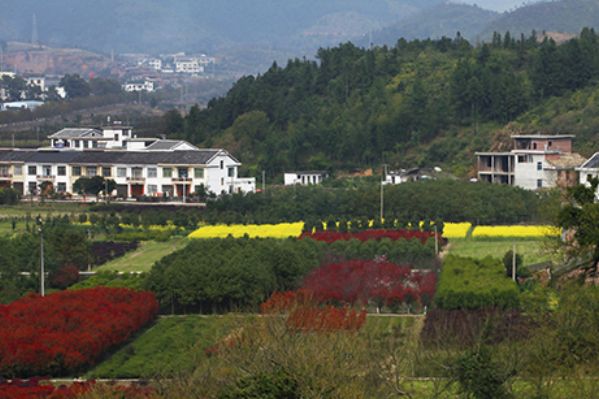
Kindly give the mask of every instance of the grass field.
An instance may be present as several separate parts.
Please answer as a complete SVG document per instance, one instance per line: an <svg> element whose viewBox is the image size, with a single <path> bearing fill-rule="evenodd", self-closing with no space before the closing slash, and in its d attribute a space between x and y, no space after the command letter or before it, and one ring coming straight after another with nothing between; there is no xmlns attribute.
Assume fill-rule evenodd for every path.
<svg viewBox="0 0 599 399"><path fill-rule="evenodd" d="M448 252L459 256L464 256L476 258L483 258L488 255L497 258L502 259L506 252L513 249L513 239L507 238L503 240L498 238L491 240L472 238L474 239L455 239L451 240L448 248ZM522 239L516 240L516 253L523 255L524 265L528 265L547 261L551 260L550 247L549 249L550 242L545 239L540 238L532 239Z"/></svg>
<svg viewBox="0 0 599 399"><path fill-rule="evenodd" d="M123 256L115 259L99 267L94 269L94 271L112 271L135 272L140 272L149 271L154 263L163 257L177 250L184 248L188 244L188 239L184 237L176 237L164 242L146 241L142 242L136 251L128 252Z"/></svg>
<svg viewBox="0 0 599 399"><path fill-rule="evenodd" d="M41 214L43 218L49 214L53 216L60 215L85 212L89 208L89 204L75 203L53 203L49 200L43 205L37 202L31 203L22 202L20 205L4 205L0 207L0 219L15 217L25 217L28 215L34 217Z"/></svg>
<svg viewBox="0 0 599 399"><path fill-rule="evenodd" d="M151 327L143 332L132 342L118 351L102 363L87 373L86 378L132 378L152 376L176 375L180 372L189 372L193 370L199 356L205 357L204 351L209 347L215 344L216 340L223 336L223 325L227 319L219 316L208 316L190 315L183 317L177 317L161 318Z"/></svg>

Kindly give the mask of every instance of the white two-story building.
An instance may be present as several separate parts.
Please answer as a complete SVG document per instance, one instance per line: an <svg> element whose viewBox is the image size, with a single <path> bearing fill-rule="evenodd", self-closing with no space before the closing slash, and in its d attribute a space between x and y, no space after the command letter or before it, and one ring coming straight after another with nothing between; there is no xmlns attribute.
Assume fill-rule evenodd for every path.
<svg viewBox="0 0 599 399"><path fill-rule="evenodd" d="M55 191L74 194L73 185L78 178L99 176L114 180L117 186L116 193L112 193L124 198L135 197L143 195L155 196L186 197L202 189L216 193L255 192L255 178L240 178L237 170L242 165L224 149L200 149L184 141L132 137L130 127L115 124L109 127L64 129L50 136L52 147L34 150L0 149L0 186L12 186L23 194L38 194L43 182L50 182Z"/></svg>

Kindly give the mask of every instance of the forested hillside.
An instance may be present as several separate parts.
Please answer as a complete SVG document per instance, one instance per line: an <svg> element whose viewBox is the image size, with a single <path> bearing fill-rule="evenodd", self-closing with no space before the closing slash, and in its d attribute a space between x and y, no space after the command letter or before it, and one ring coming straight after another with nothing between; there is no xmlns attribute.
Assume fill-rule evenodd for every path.
<svg viewBox="0 0 599 399"><path fill-rule="evenodd" d="M166 114L166 133L203 146L223 146L229 149L254 173L264 170L275 176L286 170L307 169L350 170L389 163L392 167L443 166L462 177L472 170L475 160L474 151L508 148L510 144L509 134L534 131L566 132L580 122L580 118L564 118L562 111L585 113L585 140L594 140L596 130L591 127L598 118L598 110L588 100L594 96L596 79L599 75L599 51L597 34L591 29L584 29L579 37L559 46L550 40L538 42L534 36L522 39L496 33L489 44L475 46L461 38L406 42L401 38L394 47L359 48L350 43L317 51L318 62L294 59L283 68L275 63L264 75L244 77L237 81L227 95L209 102L207 109L194 108L183 118L175 109ZM584 155L589 155L594 149L585 147ZM575 140L575 147L581 148L582 140Z"/></svg>
<svg viewBox="0 0 599 399"><path fill-rule="evenodd" d="M472 41L492 22L499 18L502 14L475 6L446 2L424 10L406 19L373 33L372 38L373 43L380 46L385 44L389 46L394 46L398 38L404 38L408 40L428 38L454 37L459 31L462 37ZM357 39L355 43L368 48L368 38L366 37L361 40ZM529 32L528 28L523 30Z"/></svg>

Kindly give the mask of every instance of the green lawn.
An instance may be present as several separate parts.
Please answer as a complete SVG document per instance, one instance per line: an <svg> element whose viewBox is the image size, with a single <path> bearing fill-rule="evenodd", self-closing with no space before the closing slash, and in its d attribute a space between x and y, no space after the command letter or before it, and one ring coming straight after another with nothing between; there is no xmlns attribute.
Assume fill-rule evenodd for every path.
<svg viewBox="0 0 599 399"><path fill-rule="evenodd" d="M460 256L464 256L476 258L483 258L488 255L497 258L502 259L506 252L513 249L513 239L502 240L498 239L490 240L462 239L452 239L449 244L448 252ZM546 240L540 239L521 239L516 242L516 253L523 255L524 265L528 265L551 260L551 255L549 252L549 244Z"/></svg>
<svg viewBox="0 0 599 399"><path fill-rule="evenodd" d="M53 216L66 214L70 216L73 213L79 213L84 212L89 208L89 204L75 203L52 203L49 199L43 205L37 202L31 203L22 202L20 205L4 205L0 206L0 219L15 217L26 217L28 214L32 217L39 215L45 216L49 214Z"/></svg>
<svg viewBox="0 0 599 399"><path fill-rule="evenodd" d="M198 356L205 357L205 350L216 343L218 339L224 336L223 327L228 319L220 316L209 316L190 315L183 317L173 317L161 318L152 326L140 334L133 342L122 348L96 367L87 373L86 378L132 378L152 376L176 375L180 372L190 372L198 362Z"/></svg>
<svg viewBox="0 0 599 399"><path fill-rule="evenodd" d="M115 259L99 267L94 269L94 271L112 271L135 272L146 272L150 270L154 263L163 257L177 250L184 248L188 244L188 239L184 237L176 237L164 242L146 241L141 243L136 251L129 252L123 256Z"/></svg>

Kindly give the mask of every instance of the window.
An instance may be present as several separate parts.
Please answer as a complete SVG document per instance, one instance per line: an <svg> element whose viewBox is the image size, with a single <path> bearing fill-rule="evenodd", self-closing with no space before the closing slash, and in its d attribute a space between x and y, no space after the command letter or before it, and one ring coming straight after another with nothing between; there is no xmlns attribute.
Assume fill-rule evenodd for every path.
<svg viewBox="0 0 599 399"><path fill-rule="evenodd" d="M518 163L526 163L527 161L527 156L525 155L518 155Z"/></svg>
<svg viewBox="0 0 599 399"><path fill-rule="evenodd" d="M96 141L92 141L91 143L91 147L94 148L98 148L98 142Z"/></svg>
<svg viewBox="0 0 599 399"><path fill-rule="evenodd" d="M157 185L148 185L147 187L147 191L149 195L152 195L157 194Z"/></svg>
<svg viewBox="0 0 599 399"><path fill-rule="evenodd" d="M542 162L537 162L537 170L542 170Z"/></svg>
<svg viewBox="0 0 599 399"><path fill-rule="evenodd" d="M75 140L74 142L74 146L75 148L79 148L80 147L80 143L79 140Z"/></svg>
<svg viewBox="0 0 599 399"><path fill-rule="evenodd" d="M97 168L95 167L88 167L86 168L87 172L87 176L89 177L93 177L96 176L97 172Z"/></svg>
<svg viewBox="0 0 599 399"><path fill-rule="evenodd" d="M195 168L194 171L194 177L197 178L204 178L204 169L200 168Z"/></svg>
<svg viewBox="0 0 599 399"><path fill-rule="evenodd" d="M163 177L166 178L171 178L172 176L172 169L170 168L163 168Z"/></svg>
<svg viewBox="0 0 599 399"><path fill-rule="evenodd" d="M552 145L552 141L548 141L548 147L551 147Z"/></svg>
<svg viewBox="0 0 599 399"><path fill-rule="evenodd" d="M77 166L73 166L75 167L72 167L72 175L75 176L81 176L81 167Z"/></svg>
<svg viewBox="0 0 599 399"><path fill-rule="evenodd" d="M33 194L36 194L37 185L36 182L29 182L28 187L28 191Z"/></svg>
<svg viewBox="0 0 599 399"><path fill-rule="evenodd" d="M224 161L221 160L220 163L220 169L224 169Z"/></svg>
<svg viewBox="0 0 599 399"><path fill-rule="evenodd" d="M66 176L66 166L58 166L57 168L57 172L58 176Z"/></svg>
<svg viewBox="0 0 599 399"><path fill-rule="evenodd" d="M537 149L537 143L535 142L533 142L533 149Z"/></svg>
<svg viewBox="0 0 599 399"><path fill-rule="evenodd" d="M105 177L111 177L111 168L109 167L103 167L102 170L102 176Z"/></svg>
<svg viewBox="0 0 599 399"><path fill-rule="evenodd" d="M234 169L233 167L229 167L228 170L228 177L234 177Z"/></svg>
<svg viewBox="0 0 599 399"><path fill-rule="evenodd" d="M119 139L119 135L117 134L115 134L114 139L114 141L118 141Z"/></svg>
<svg viewBox="0 0 599 399"><path fill-rule="evenodd" d="M136 178L138 179L143 177L143 169L139 167L133 167L135 168L131 168L132 176L132 178Z"/></svg>
<svg viewBox="0 0 599 399"><path fill-rule="evenodd" d="M157 176L157 168L148 168L148 178L156 178Z"/></svg>
<svg viewBox="0 0 599 399"><path fill-rule="evenodd" d="M181 178L187 178L188 176L188 169L186 168L178 168L178 177Z"/></svg>
<svg viewBox="0 0 599 399"><path fill-rule="evenodd" d="M66 183L62 182L58 182L60 183L57 183L57 191L60 192L66 192Z"/></svg>
<svg viewBox="0 0 599 399"><path fill-rule="evenodd" d="M21 165L15 165L14 168L14 175L15 175L19 176L23 174L22 167Z"/></svg>
<svg viewBox="0 0 599 399"><path fill-rule="evenodd" d="M9 174L9 170L8 166L1 166L0 169L0 175L5 176L7 176Z"/></svg>
<svg viewBox="0 0 599 399"><path fill-rule="evenodd" d="M221 185L224 185L225 184L224 180L226 179L222 178L221 181Z"/></svg>
<svg viewBox="0 0 599 399"><path fill-rule="evenodd" d="M50 165L43 165L42 168L43 176L46 177L52 176L52 169Z"/></svg>
<svg viewBox="0 0 599 399"><path fill-rule="evenodd" d="M537 187L540 188L542 187L542 179L538 179L537 182Z"/></svg>
<svg viewBox="0 0 599 399"><path fill-rule="evenodd" d="M126 172L126 168L120 167L118 168L117 169L117 177L125 177L127 176Z"/></svg>
<svg viewBox="0 0 599 399"><path fill-rule="evenodd" d="M28 166L28 175L36 175L37 173L37 167L35 166Z"/></svg>
<svg viewBox="0 0 599 399"><path fill-rule="evenodd" d="M88 141L84 140L83 142L82 140L83 146L83 148L88 148Z"/></svg>

